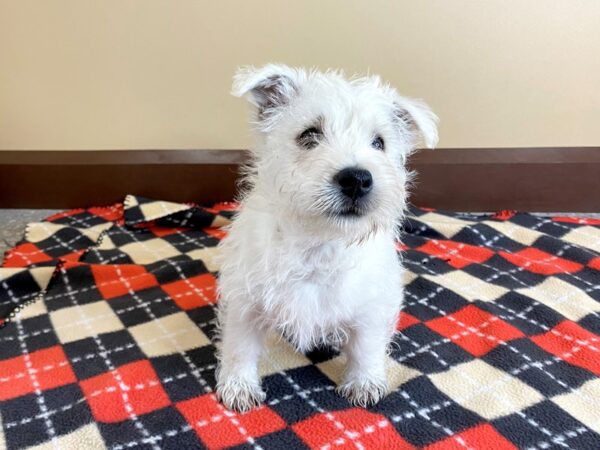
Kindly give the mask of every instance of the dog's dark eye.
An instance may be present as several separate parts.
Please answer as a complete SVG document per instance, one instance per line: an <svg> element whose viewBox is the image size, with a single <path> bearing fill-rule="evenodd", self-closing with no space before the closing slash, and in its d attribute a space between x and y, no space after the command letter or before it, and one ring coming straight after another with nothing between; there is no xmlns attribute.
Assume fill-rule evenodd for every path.
<svg viewBox="0 0 600 450"><path fill-rule="evenodd" d="M385 148L385 146L383 138L379 136L377 136L372 142L371 144L373 148L380 150L384 150Z"/></svg>
<svg viewBox="0 0 600 450"><path fill-rule="evenodd" d="M310 127L304 131L298 136L296 140L299 145L307 149L311 149L317 146L323 135L323 131L316 127Z"/></svg>

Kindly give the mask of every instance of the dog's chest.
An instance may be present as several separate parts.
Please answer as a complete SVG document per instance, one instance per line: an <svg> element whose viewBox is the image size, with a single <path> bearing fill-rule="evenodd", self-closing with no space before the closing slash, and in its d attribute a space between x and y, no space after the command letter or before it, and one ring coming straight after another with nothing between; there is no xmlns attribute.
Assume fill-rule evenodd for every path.
<svg viewBox="0 0 600 450"><path fill-rule="evenodd" d="M334 244L305 249L291 247L283 248L272 248L268 257L271 262L269 282L263 286L261 297L261 316L275 329L285 335L300 348L310 346L340 332L344 323L350 319L355 309L354 299L347 293L352 290L352 284L357 281L356 260L348 249Z"/></svg>
<svg viewBox="0 0 600 450"><path fill-rule="evenodd" d="M356 265L354 251L338 243L327 243L313 246L305 245L300 241L290 243L283 240L268 250L267 258L271 263L271 267L277 274L286 275L287 283L312 284L319 286L330 286L338 284Z"/></svg>

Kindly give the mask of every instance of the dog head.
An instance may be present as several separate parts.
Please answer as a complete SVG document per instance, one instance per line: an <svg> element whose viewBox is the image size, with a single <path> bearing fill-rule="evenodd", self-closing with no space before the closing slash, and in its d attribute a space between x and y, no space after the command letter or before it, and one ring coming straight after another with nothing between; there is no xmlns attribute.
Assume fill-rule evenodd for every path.
<svg viewBox="0 0 600 450"><path fill-rule="evenodd" d="M406 187L410 174L405 167L406 158L420 143L433 148L437 142L437 118L423 102L402 97L391 87L375 76L347 79L339 72L308 71L280 65L268 65L261 68L241 68L234 78L233 95L246 97L255 108L255 124L259 137L258 145L254 149L254 162L248 176L254 194L263 198L266 203L305 228L327 238L342 236L359 241L377 230L392 228L401 217L406 205Z"/></svg>

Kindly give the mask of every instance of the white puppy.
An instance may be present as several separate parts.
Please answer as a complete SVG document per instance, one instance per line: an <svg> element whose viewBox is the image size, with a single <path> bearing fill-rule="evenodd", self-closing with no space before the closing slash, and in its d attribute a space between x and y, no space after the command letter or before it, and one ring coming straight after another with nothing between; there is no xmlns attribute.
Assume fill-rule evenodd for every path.
<svg viewBox="0 0 600 450"><path fill-rule="evenodd" d="M219 322L221 329L217 391L219 398L229 408L244 412L265 399L257 369L266 333L274 331L293 344L301 353L323 343L340 345L349 359L344 380L337 390L354 404L366 406L381 399L387 393L386 370L387 350L403 300L402 266L396 251L397 226L405 208L409 175L405 167L406 156L421 142L432 148L437 142L436 117L424 103L399 96L395 90L375 76L347 80L338 72L307 71L279 65L268 65L260 69L244 68L234 78L233 95L246 97L256 108L257 145L253 150L253 160L246 173L247 192L243 195L240 210L221 246Z"/></svg>

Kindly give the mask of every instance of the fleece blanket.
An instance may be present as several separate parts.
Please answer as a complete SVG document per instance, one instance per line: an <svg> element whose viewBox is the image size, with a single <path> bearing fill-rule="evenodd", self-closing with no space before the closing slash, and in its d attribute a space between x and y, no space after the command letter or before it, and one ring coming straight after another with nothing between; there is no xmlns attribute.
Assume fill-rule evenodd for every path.
<svg viewBox="0 0 600 450"><path fill-rule="evenodd" d="M600 220L507 213L491 215L458 214L412 207L398 248L406 267L406 302L389 357L390 395L369 409L353 407L334 392L344 367L344 356L333 349L318 348L307 354L296 354L285 341L272 336L260 368L267 397L265 405L242 415L226 410L214 396L216 275L215 249L237 205L227 202L207 208L129 196L123 204L64 212L28 226L25 239L6 255L0 276L0 448L128 449L132 448L341 449L429 449L600 448Z"/></svg>

